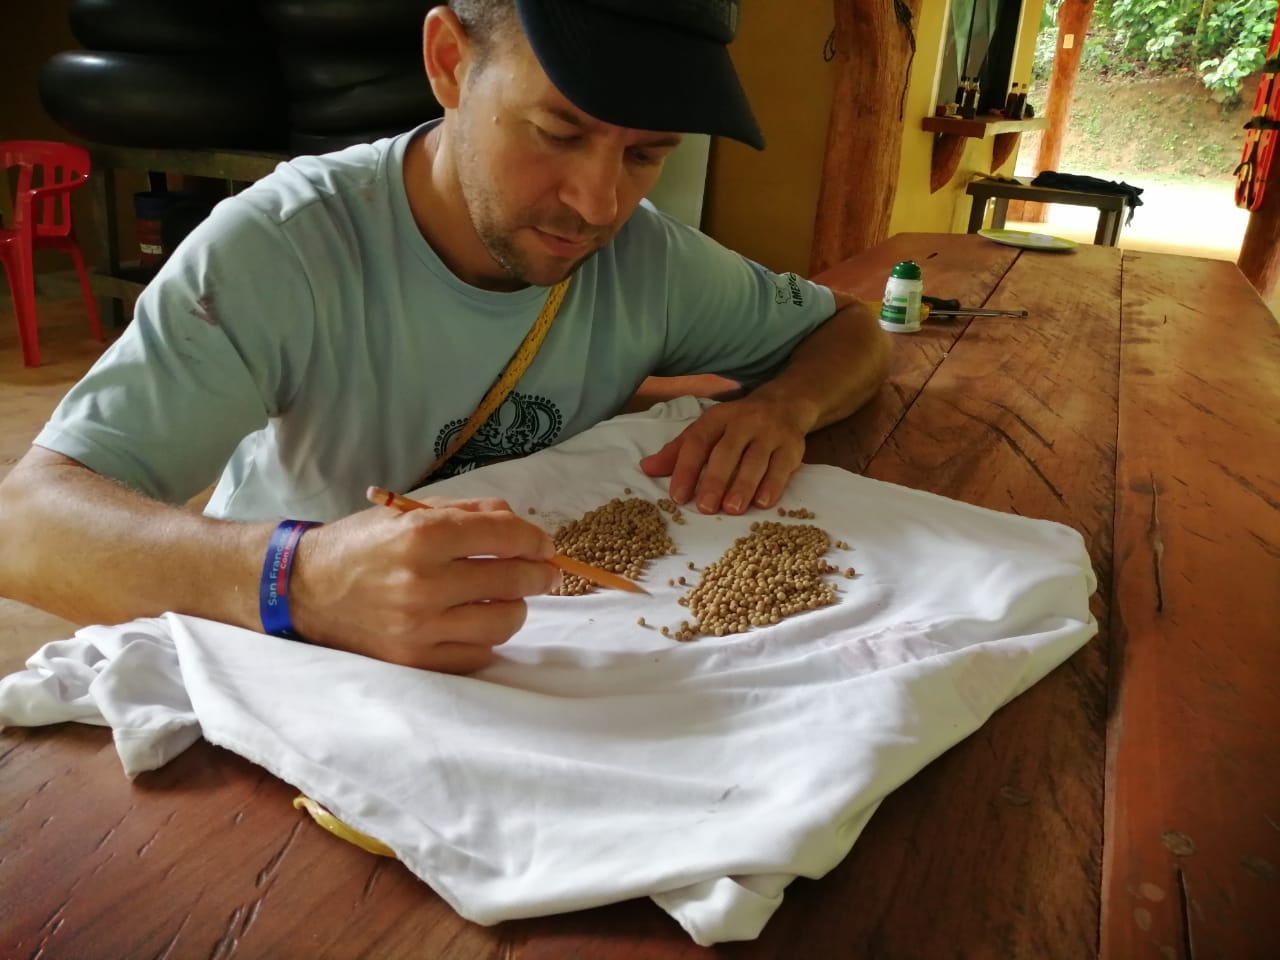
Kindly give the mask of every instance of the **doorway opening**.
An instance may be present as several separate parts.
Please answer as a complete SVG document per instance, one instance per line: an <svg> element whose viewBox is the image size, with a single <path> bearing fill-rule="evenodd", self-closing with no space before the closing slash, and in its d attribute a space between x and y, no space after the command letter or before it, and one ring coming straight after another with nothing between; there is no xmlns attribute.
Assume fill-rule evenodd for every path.
<svg viewBox="0 0 1280 960"><path fill-rule="evenodd" d="M1233 173L1244 143L1243 126L1250 114L1268 37L1275 20L1277 0L1255 0L1221 7L1249 7L1239 23L1223 24L1213 19L1215 5L1196 0L1171 5L1186 8L1180 19L1165 26L1163 34L1141 17L1144 0L1097 0L1082 49L1060 158L1054 170L1124 182L1143 188L1142 203L1121 233L1120 247L1236 261L1249 215L1235 204ZM1058 35L1056 15L1065 0L1046 0L1038 38L1028 102L1044 114ZM1091 208L1048 205L1043 222L1009 220L1009 228L1037 230L1091 243L1097 215ZM1028 181L1035 175L1042 133L1035 130L1022 136L1014 175ZM1216 73L1209 54L1227 42L1215 36L1225 27L1235 31L1228 47L1229 62Z"/></svg>

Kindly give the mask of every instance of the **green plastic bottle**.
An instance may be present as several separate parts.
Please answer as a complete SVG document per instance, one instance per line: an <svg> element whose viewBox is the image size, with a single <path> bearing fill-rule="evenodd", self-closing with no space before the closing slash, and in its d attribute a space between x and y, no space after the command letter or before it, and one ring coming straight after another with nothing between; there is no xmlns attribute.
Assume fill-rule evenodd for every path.
<svg viewBox="0 0 1280 960"><path fill-rule="evenodd" d="M880 313L879 321L882 328L894 333L911 333L919 331L921 324L921 301L923 288L922 271L916 262L908 260L897 263L892 269L885 290Z"/></svg>

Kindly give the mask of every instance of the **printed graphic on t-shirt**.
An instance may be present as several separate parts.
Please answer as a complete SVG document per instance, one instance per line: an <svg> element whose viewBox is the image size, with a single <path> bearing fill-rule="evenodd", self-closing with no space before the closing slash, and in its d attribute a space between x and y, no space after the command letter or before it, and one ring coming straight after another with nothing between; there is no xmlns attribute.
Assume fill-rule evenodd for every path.
<svg viewBox="0 0 1280 960"><path fill-rule="evenodd" d="M784 303L789 302L798 307L804 306L805 301L802 288L798 276L794 273L775 274L773 278L775 290L775 303L780 305Z"/></svg>
<svg viewBox="0 0 1280 960"><path fill-rule="evenodd" d="M550 400L544 397L512 392L501 405L450 460L446 462L432 479L442 479L460 474L495 461L524 456L549 446L555 442L563 425L563 418L557 406ZM468 418L460 418L446 424L437 436L434 447L436 456L441 456L468 422Z"/></svg>

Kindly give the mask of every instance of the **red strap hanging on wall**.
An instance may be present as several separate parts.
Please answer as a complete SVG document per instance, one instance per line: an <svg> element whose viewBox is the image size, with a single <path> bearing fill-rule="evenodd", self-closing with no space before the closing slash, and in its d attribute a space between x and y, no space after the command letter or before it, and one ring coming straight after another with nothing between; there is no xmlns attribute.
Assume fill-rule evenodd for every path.
<svg viewBox="0 0 1280 960"><path fill-rule="evenodd" d="M1251 117L1245 126L1246 133L1242 159L1235 171L1236 183L1235 197L1237 206L1253 211L1260 208L1266 184L1269 178L1277 140L1280 135L1280 38L1280 10L1278 10L1276 23L1267 50L1267 57Z"/></svg>

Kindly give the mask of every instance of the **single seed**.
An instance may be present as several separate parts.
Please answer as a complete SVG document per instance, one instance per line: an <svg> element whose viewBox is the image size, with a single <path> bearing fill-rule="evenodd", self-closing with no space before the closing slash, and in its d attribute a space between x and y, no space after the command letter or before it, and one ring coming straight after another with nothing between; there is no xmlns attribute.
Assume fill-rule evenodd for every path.
<svg viewBox="0 0 1280 960"><path fill-rule="evenodd" d="M637 625L643 627L647 626L645 619L642 615L641 617L637 618Z"/></svg>

